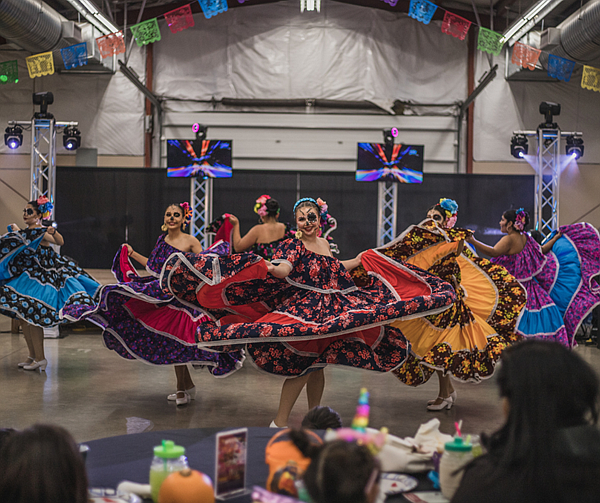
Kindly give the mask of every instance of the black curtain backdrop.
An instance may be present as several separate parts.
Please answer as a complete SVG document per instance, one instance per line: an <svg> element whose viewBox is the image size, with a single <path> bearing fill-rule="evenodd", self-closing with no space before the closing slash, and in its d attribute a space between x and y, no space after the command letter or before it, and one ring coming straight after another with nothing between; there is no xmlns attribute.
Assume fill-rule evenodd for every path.
<svg viewBox="0 0 600 503"><path fill-rule="evenodd" d="M74 258L85 268L110 268L115 254L121 244L127 241L140 253L148 256L160 234L165 207L174 202L190 201L190 179L167 178L165 170L134 168L93 168L59 167L57 171L56 194L56 220L65 239L62 253ZM259 221L253 210L255 200L263 194L268 194L277 199L282 207L280 221L293 222L292 209L297 197L320 197L328 202L330 214L338 219L338 228L332 235L341 252L339 258L351 258L361 251L376 246L377 224L377 182L356 182L352 173L283 172L234 170L233 178L213 180L213 217L228 212L239 217L243 234ZM427 210L442 197L454 198L459 204L458 226L476 229L478 238L493 245L500 237L498 223L503 211L523 206L533 217L534 176L426 174L422 185L399 184L397 233L402 232L408 225L420 222L425 217Z"/></svg>

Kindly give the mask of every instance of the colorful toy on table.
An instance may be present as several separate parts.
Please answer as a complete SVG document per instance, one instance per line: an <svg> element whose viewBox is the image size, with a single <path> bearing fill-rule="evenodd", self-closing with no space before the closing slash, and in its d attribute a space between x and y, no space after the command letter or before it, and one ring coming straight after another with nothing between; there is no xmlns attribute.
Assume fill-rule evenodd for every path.
<svg viewBox="0 0 600 503"><path fill-rule="evenodd" d="M368 433L367 429L369 422L369 414L370 410L369 401L369 394L366 388L361 388L357 409L350 428L342 428L335 430L328 430L325 436L326 441L339 439L364 445L368 447L374 455L378 454L385 444L388 431L385 427L376 433Z"/></svg>
<svg viewBox="0 0 600 503"><path fill-rule="evenodd" d="M358 404L355 415L352 422L352 428L360 432L365 433L368 426L369 420L370 405L369 407L369 394L366 388L361 388L359 397Z"/></svg>

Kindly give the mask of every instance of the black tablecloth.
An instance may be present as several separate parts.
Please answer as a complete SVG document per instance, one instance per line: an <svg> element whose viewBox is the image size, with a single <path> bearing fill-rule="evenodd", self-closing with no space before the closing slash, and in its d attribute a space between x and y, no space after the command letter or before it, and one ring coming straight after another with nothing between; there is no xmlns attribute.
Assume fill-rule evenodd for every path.
<svg viewBox="0 0 600 503"><path fill-rule="evenodd" d="M161 444L162 439L172 440L177 444L185 447L190 467L207 474L214 482L215 474L215 434L223 430L216 428L199 428L196 429L156 431L112 437L86 442L90 449L87 455L86 463L90 487L95 488L116 488L119 483L124 480L145 484L149 482L149 471L153 455L153 447ZM264 487L268 476L269 470L265 462L265 449L269 440L278 430L268 428L248 427L247 475L246 486L249 490L255 485ZM424 475L418 475L419 485L416 490L432 490L432 485ZM233 503L250 501L250 493L230 500Z"/></svg>

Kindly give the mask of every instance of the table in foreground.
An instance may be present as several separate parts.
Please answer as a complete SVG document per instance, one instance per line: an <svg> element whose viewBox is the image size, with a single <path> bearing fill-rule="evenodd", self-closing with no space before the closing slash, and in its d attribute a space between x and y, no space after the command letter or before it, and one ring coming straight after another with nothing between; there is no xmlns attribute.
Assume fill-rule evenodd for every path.
<svg viewBox="0 0 600 503"><path fill-rule="evenodd" d="M195 429L156 431L112 437L86 442L90 449L87 455L86 464L90 487L97 488L115 488L123 480L146 484L148 483L150 466L153 456L153 447L161 444L162 439L172 440L177 444L185 447L190 467L207 474L214 480L215 474L215 434L223 430L216 428L199 428ZM248 441L246 486L249 490L255 485L264 487L270 470L265 462L265 449L268 442L278 429L253 427L248 429ZM417 474L419 485L414 491L423 491L432 490L432 485L425 475ZM246 503L252 500L249 493L227 501L234 503ZM393 500L401 499L402 495L396 495Z"/></svg>

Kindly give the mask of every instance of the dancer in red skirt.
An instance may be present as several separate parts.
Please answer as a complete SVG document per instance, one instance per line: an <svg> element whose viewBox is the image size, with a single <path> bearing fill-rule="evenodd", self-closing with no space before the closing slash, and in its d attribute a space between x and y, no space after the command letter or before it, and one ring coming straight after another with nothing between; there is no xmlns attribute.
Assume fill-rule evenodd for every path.
<svg viewBox="0 0 600 503"><path fill-rule="evenodd" d="M274 422L275 426L285 426L292 408L302 388L307 385L310 407L318 405L323 391L324 379L321 369L331 363L381 372L387 372L399 367L406 359L410 345L400 331L387 325L395 320L422 316L443 312L454 300L454 290L448 283L414 266L400 263L374 250L368 250L354 259L342 262L332 257L327 242L317 235L326 207L310 197L296 202L294 210L298 231L297 237L285 240L277 250L271 263L251 253L238 254L227 257L207 256L179 253L172 255L165 264L161 276L161 284L183 302L203 308L208 312L219 309L227 311L228 315L199 326L196 335L199 347L224 352L244 344L248 355L259 368L269 373L288 378L283 388L280 406ZM360 264L367 270L366 285L357 287L347 271Z"/></svg>

